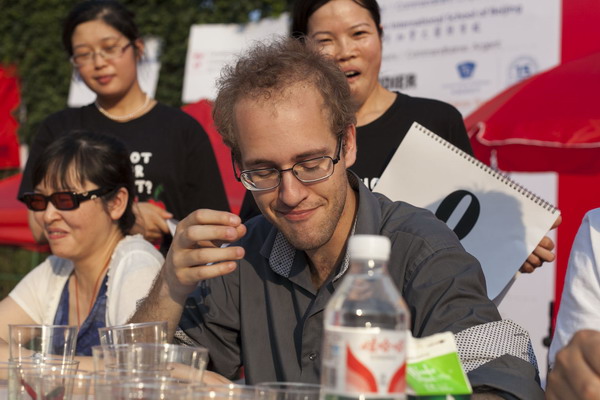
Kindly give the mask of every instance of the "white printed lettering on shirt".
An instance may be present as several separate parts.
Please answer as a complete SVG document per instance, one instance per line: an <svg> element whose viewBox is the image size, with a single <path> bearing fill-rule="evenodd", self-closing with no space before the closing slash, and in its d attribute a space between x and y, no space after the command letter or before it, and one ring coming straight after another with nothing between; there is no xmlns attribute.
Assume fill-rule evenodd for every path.
<svg viewBox="0 0 600 400"><path fill-rule="evenodd" d="M144 167L141 165L134 165L134 174L135 178L143 178L144 176Z"/></svg>
<svg viewBox="0 0 600 400"><path fill-rule="evenodd" d="M151 195L152 193L153 184L152 181L148 180L141 179L137 179L136 178L135 183L138 193L142 193L146 192L146 194Z"/></svg>

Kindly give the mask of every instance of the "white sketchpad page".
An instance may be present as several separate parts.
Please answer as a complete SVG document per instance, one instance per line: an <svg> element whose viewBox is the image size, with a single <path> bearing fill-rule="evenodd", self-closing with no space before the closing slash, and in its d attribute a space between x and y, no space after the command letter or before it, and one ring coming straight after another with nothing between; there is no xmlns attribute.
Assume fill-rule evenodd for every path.
<svg viewBox="0 0 600 400"><path fill-rule="evenodd" d="M415 122L411 127L374 189L394 200L400 200L430 210L443 220L457 233L464 247L480 261L486 278L488 295L492 299L502 292L531 252L549 230L560 213L555 207L511 180L506 176L490 168Z"/></svg>

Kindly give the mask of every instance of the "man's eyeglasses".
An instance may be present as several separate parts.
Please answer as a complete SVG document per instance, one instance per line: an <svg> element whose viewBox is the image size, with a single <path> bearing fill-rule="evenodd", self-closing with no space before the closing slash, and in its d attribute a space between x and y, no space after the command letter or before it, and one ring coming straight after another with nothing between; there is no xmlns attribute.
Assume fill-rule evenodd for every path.
<svg viewBox="0 0 600 400"><path fill-rule="evenodd" d="M76 67L81 67L89 64L93 62L96 56L96 55L100 55L104 60L109 60L121 57L127 48L131 46L133 42L128 42L125 46L117 45L113 45L104 47L96 52L97 51L87 50L81 49L75 52L70 58L72 65Z"/></svg>
<svg viewBox="0 0 600 400"><path fill-rule="evenodd" d="M281 170L276 168L265 168L241 171L238 177L234 163L234 173L237 180L241 182L248 190L255 191L263 191L275 189L280 185L282 172L292 171L295 177L300 181L304 183L311 183L320 181L329 177L333 174L335 164L339 163L342 146L342 136L340 136L338 141L336 157L324 156L306 160L295 163L291 168Z"/></svg>
<svg viewBox="0 0 600 400"><path fill-rule="evenodd" d="M28 192L23 195L23 200L28 208L33 211L43 211L47 209L48 201L52 203L56 209L64 211L76 209L79 207L81 202L98 198L111 192L114 189L102 188L82 193L66 192L56 192L48 196L37 193Z"/></svg>

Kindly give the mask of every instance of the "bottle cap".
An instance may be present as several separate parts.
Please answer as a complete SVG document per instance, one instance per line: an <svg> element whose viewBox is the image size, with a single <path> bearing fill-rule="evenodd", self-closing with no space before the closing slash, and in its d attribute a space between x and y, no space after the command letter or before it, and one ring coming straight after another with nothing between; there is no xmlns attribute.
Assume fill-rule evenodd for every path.
<svg viewBox="0 0 600 400"><path fill-rule="evenodd" d="M391 249L391 242L388 237L377 235L354 235L349 238L348 248L350 259L370 259L382 261L388 261Z"/></svg>

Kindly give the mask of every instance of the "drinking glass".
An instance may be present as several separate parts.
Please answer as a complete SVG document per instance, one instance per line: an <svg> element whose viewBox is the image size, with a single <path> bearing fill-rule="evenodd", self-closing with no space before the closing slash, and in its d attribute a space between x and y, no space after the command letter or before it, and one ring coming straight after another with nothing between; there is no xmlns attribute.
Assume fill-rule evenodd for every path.
<svg viewBox="0 0 600 400"><path fill-rule="evenodd" d="M132 345L124 344L119 345L109 344L107 345L98 345L92 347L92 355L94 368L94 372L99 373L103 373L109 371L114 374L119 371L123 371L123 375L126 375L130 372L135 372L128 369L132 366Z"/></svg>
<svg viewBox="0 0 600 400"><path fill-rule="evenodd" d="M66 398L68 389L72 387L72 377L77 371L79 361L52 361L44 360L42 361L9 361L9 367L8 398L11 400L29 399L60 400ZM45 386L43 380L48 378L48 382Z"/></svg>
<svg viewBox="0 0 600 400"><path fill-rule="evenodd" d="M253 400L258 399L255 386L231 384L227 384L225 385L192 385L190 388L190 394L187 400L208 400L212 399L233 400L239 399L240 400Z"/></svg>
<svg viewBox="0 0 600 400"><path fill-rule="evenodd" d="M181 381L166 377L141 378L128 376L104 374L96 376L94 382L94 400L101 400L142 399L148 400L177 399L184 400L188 398L190 385L188 381Z"/></svg>
<svg viewBox="0 0 600 400"><path fill-rule="evenodd" d="M8 394L9 376L13 363L5 362L0 362L0 399L8 399Z"/></svg>
<svg viewBox="0 0 600 400"><path fill-rule="evenodd" d="M139 354L141 350L136 350L134 344L123 344L119 345L100 345L92 347L92 355L95 374L104 374L108 377L130 377L142 378L165 377L169 377L172 372L163 365L153 363L152 360L148 361L143 360Z"/></svg>
<svg viewBox="0 0 600 400"><path fill-rule="evenodd" d="M64 400L94 400L93 391L94 375L88 371L77 371L79 372L60 375L52 374L42 377L41 383L43 391L43 393L48 393L64 384L65 389Z"/></svg>
<svg viewBox="0 0 600 400"><path fill-rule="evenodd" d="M208 361L208 349L201 347L190 347L168 344L135 343L137 344L111 345L101 345L92 347L92 353L95 372L111 372L118 375L137 375L149 377L154 376L168 376L192 382L200 382Z"/></svg>
<svg viewBox="0 0 600 400"><path fill-rule="evenodd" d="M133 345L132 368L136 368L140 366L150 366L161 371L165 370L170 371L170 376L174 378L183 379L192 382L201 382L208 360L208 350L203 347L193 347L170 344L160 344L138 343Z"/></svg>
<svg viewBox="0 0 600 400"><path fill-rule="evenodd" d="M156 322L134 323L129 324L99 328L100 344L121 344L144 343L166 343L167 339L167 321L160 321Z"/></svg>
<svg viewBox="0 0 600 400"><path fill-rule="evenodd" d="M257 384L256 387L257 398L268 400L318 400L320 393L320 385L316 384L289 382L264 382L266 383Z"/></svg>
<svg viewBox="0 0 600 400"><path fill-rule="evenodd" d="M9 325L9 359L15 361L25 360L55 359L72 360L75 354L78 326L54 325Z"/></svg>

